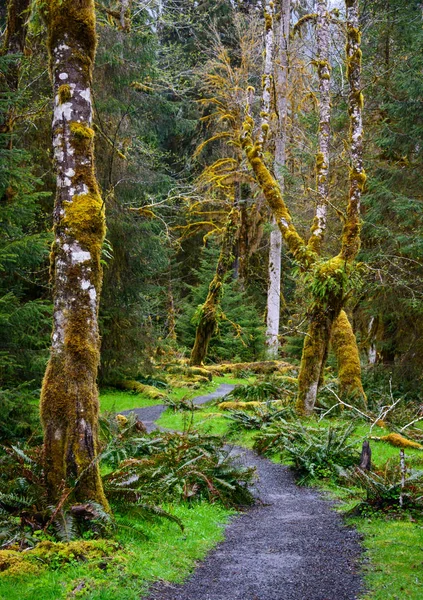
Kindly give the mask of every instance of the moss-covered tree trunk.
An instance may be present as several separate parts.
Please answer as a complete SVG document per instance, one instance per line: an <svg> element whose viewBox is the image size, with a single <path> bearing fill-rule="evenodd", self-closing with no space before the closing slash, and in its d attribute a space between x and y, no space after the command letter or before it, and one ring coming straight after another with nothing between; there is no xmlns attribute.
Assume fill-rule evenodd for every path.
<svg viewBox="0 0 423 600"><path fill-rule="evenodd" d="M363 138L362 119L363 99L361 89L361 62L360 35L358 17L358 0L346 0L347 18L347 42L346 51L347 73L350 90L348 108L350 119L350 138L351 158L349 198L341 242L341 251L337 256L319 263L317 253L313 245L307 246L296 229L277 182L263 160L261 140L253 142L253 133L254 123L249 110L250 101L247 102L247 114L244 122L241 142L257 181L273 213L275 220L290 251L305 272L314 269L314 295L308 334L305 341L299 377L299 392L297 400L297 409L300 414L308 414L313 410L325 360L332 325L342 309L345 301L345 286L349 279L360 245L360 201L366 178L363 166L362 151ZM345 370L350 365L344 364Z"/></svg>
<svg viewBox="0 0 423 600"><path fill-rule="evenodd" d="M96 47L94 0L48 0L43 6L48 30L48 44L54 95L53 144L57 184L54 212L54 242L51 257L52 276L54 287L54 320L50 358L43 382L41 398L41 415L44 432L44 451L46 479L51 500L56 501L64 486L75 486L76 500L91 500L108 507L103 491L97 459L98 448L97 425L99 407L96 381L99 358L98 307L102 278L100 258L105 231L104 208L95 176L92 121L91 80Z"/></svg>
<svg viewBox="0 0 423 600"><path fill-rule="evenodd" d="M223 294L223 286L225 277L232 266L234 261L233 251L237 240L240 224L240 217L238 208L234 207L229 214L227 220L224 231L221 249L214 277L209 286L208 294L205 302L199 310L198 321L194 345L191 352L190 363L191 366L198 366L202 365L206 357L210 341L217 329L221 301Z"/></svg>
<svg viewBox="0 0 423 600"><path fill-rule="evenodd" d="M361 369L360 358L356 338L345 310L341 310L338 316L334 321L331 333L331 341L332 347L335 353L338 365L338 375L341 397L351 399L364 405L366 404L366 396L362 384Z"/></svg>
<svg viewBox="0 0 423 600"><path fill-rule="evenodd" d="M329 153L330 131L331 103L331 68L329 60L329 39L330 35L329 26L330 19L328 13L326 0L318 0L316 10L317 67L319 83L319 114L318 137L318 149L315 168L316 174L316 190L317 194L315 215L308 246L320 254L326 228L327 214L327 208L329 197Z"/></svg>

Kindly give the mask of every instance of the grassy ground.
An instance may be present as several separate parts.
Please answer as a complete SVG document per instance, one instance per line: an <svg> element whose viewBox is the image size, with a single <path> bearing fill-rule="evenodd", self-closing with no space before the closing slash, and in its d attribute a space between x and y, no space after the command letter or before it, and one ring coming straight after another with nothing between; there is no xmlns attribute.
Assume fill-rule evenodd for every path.
<svg viewBox="0 0 423 600"><path fill-rule="evenodd" d="M60 560L52 567L45 566L41 559L38 574L20 572L12 577L7 570L0 573L0 600L66 600L73 598L88 600L138 600L149 584L157 579L178 582L186 578L200 559L223 538L224 525L235 512L203 501L194 505L180 504L164 508L181 519L184 526L183 533L176 524L168 521L146 521L133 518L117 519L119 525L114 538L120 543L120 549L109 561L79 562L75 560L63 565ZM100 397L101 412L118 412L128 409L161 404L163 400L152 400L140 394L125 391L103 390ZM228 377L216 377L210 384L195 390L182 388L171 391L169 396L175 399L200 395L213 391L222 383L242 382Z"/></svg>
<svg viewBox="0 0 423 600"><path fill-rule="evenodd" d="M100 391L100 408L102 412L117 412L161 404L163 404L163 400L153 400L142 394L134 392L122 391L110 389ZM212 382L198 389L186 388L173 389L169 393L169 397L173 399L179 399L183 397L191 398L211 392L218 388L223 383L245 383L246 379L233 379L227 377L214 377Z"/></svg>
<svg viewBox="0 0 423 600"><path fill-rule="evenodd" d="M186 505L176 505L168 509L183 521L185 528L183 533L176 524L170 522L150 523L133 520L121 520L115 539L120 543L121 549L113 558L107 569L100 563L76 563L46 570L40 563L40 570L37 575L31 574L27 576L11 577L5 572L0 574L0 600L58 600L76 598L87 600L139 600L141 594L148 584L157 579L176 582L182 581L192 570L196 561L200 559L218 542L223 538L223 527L233 513L217 505L202 503L191 508Z"/></svg>
<svg viewBox="0 0 423 600"><path fill-rule="evenodd" d="M94 563L76 563L65 566L47 569L42 566L39 575L11 577L6 572L0 573L0 600L57 600L75 598L87 600L137 600L150 582L160 578L169 581L182 581L195 566L195 562L203 557L223 536L223 528L232 513L219 506L202 503L192 508L180 504L167 508L184 521L185 529L183 533L173 522L147 523L143 521L122 521L116 537L121 547L106 571ZM396 520L374 514L369 516L348 519L363 535L363 545L366 549L363 570L368 591L361 600L420 600L423 596L423 520L407 518ZM230 432L230 421L213 405L204 405L193 413L177 413L167 410L159 420L162 426L180 430L190 427L228 437L231 442L247 447L253 446L255 431ZM162 403L162 400L152 400L137 394L107 390L101 393L101 411L117 411ZM338 510L345 513L355 503L349 490L327 481L319 481L317 487L338 501ZM398 461L399 450L384 442L372 441L373 465L379 467L389 459ZM172 392L172 398L192 397L212 391L222 383L246 383L246 379L234 380L229 377L218 377L209 385L197 390L178 389ZM407 450L407 463L415 468L423 468L423 451ZM358 447L361 440L369 434L369 426L361 421L355 431ZM323 428L335 423L335 419L324 419L318 425ZM373 427L372 436L386 435L386 430Z"/></svg>

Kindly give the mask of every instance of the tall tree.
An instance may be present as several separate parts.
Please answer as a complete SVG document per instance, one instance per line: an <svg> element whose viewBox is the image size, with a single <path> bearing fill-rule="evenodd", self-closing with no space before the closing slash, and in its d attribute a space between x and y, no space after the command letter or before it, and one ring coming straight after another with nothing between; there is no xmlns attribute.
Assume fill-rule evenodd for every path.
<svg viewBox="0 0 423 600"><path fill-rule="evenodd" d="M277 16L275 32L276 44L275 55L273 63L273 70L277 125L275 135L275 146L274 171L282 193L284 192L284 173L286 149L286 124L287 106L288 72L289 32L291 0L281 0ZM281 302L281 265L282 235L273 217L272 220L272 230L270 236L269 261L268 267L269 277L269 284L267 296L267 328L266 333L268 354L270 359L277 356L279 344L279 329Z"/></svg>
<svg viewBox="0 0 423 600"><path fill-rule="evenodd" d="M324 364L333 323L344 306L348 287L354 274L354 262L360 246L360 201L366 178L363 166L362 153L362 114L363 98L361 88L361 63L360 36L357 0L346 0L347 18L347 35L346 58L349 87L349 102L351 163L349 181L349 199L341 239L341 249L337 256L323 261L319 259L317 253L307 245L296 229L277 182L266 165L263 156L262 139L253 140L254 121L248 107L242 138L242 143L247 157L258 182L271 209L288 248L303 270L311 274L310 285L313 297L313 303L310 311L308 334L305 339L299 377L299 389L297 401L297 411L302 414L310 414L313 410Z"/></svg>
<svg viewBox="0 0 423 600"><path fill-rule="evenodd" d="M57 187L54 211L54 231L55 239L51 255L54 290L54 320L51 353L43 383L41 397L41 415L44 432L45 469L49 495L55 501L64 486L74 485L76 499L96 501L107 508L107 501L103 492L97 459L98 445L97 437L98 395L96 380L99 358L98 306L102 280L100 257L105 231L104 209L94 170L91 87L92 72L97 42L95 27L94 0L50 0L43 6L48 32L48 46L54 95L53 142Z"/></svg>

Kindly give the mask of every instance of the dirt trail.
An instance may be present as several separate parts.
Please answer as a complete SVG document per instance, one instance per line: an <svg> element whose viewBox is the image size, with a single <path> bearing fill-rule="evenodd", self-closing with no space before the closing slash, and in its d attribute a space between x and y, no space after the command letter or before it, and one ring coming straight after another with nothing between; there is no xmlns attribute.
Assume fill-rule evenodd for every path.
<svg viewBox="0 0 423 600"><path fill-rule="evenodd" d="M149 592L148 600L353 600L357 598L361 589L361 579L356 571L361 552L358 533L344 526L340 517L331 509L331 505L314 490L296 486L292 475L287 467L275 464L258 456L254 452L236 448L243 463L256 467L259 477L257 486L258 504L237 518L225 529L225 540L218 545L196 569L189 580L179 585L160 583L154 585ZM212 395L202 396L196 399L198 404L227 393L221 387ZM139 409L138 413L142 421L144 415L153 418L159 418L144 412L150 409Z"/></svg>

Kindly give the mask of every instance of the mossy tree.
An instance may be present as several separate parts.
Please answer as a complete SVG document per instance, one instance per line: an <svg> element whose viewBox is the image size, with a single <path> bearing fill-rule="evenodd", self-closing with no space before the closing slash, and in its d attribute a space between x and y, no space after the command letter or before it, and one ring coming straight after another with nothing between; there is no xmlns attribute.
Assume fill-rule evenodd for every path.
<svg viewBox="0 0 423 600"><path fill-rule="evenodd" d="M318 0L316 7L316 12L305 16L294 26L294 32L300 32L303 25L310 22L314 24L316 36L316 58L314 62L317 69L319 90L318 113L318 145L315 163L316 189L316 203L315 214L307 246L321 256L327 225L327 212L330 201L329 178L330 173L331 107L331 84L330 45L330 26L333 21L337 22L338 11L329 12L327 0ZM307 339L307 345L311 347L310 354L322 357L322 364L319 377L317 368L310 394L315 397L319 383L322 379L322 370L328 351L328 345L330 340L338 362L338 375L341 396L355 396L366 400L361 381L361 369L359 352L355 336L350 322L346 313L342 310L335 319L332 331L316 340ZM313 332L317 332L317 328L310 328L309 337Z"/></svg>
<svg viewBox="0 0 423 600"><path fill-rule="evenodd" d="M309 328L304 344L299 379L299 388L297 402L297 411L301 414L310 414L313 410L325 360L333 323L343 309L346 299L346 293L354 268L354 262L360 246L360 201L366 178L362 158L362 113L363 99L361 89L361 55L357 0L346 0L347 16L347 43L346 52L347 72L350 90L349 99L351 164L349 182L350 191L344 226L341 239L341 249L338 255L327 260L321 260L313 247L308 246L297 230L282 195L279 185L266 165L263 157L261 139L253 140L254 121L248 107L242 138L242 143L251 167L276 220L278 226L291 253L300 265L303 272L311 273L310 284L313 300L309 314ZM361 386L361 379L356 385Z"/></svg>
<svg viewBox="0 0 423 600"><path fill-rule="evenodd" d="M51 501L56 501L65 487L74 486L76 500L91 500L108 507L102 487L97 459L98 445L97 437L98 395L96 381L99 358L98 309L102 278L100 255L105 232L105 219L103 205L95 175L94 165L91 88L92 70L96 49L95 12L93 0L48 0L42 7L48 30L48 46L54 95L53 144L57 186L54 214L54 242L51 255L51 265L54 288L54 320L51 352L42 387L41 400L41 415L44 432L44 451L46 480Z"/></svg>
<svg viewBox="0 0 423 600"><path fill-rule="evenodd" d="M221 245L221 249L216 268L215 274L210 284L207 297L203 305L198 308L196 335L190 358L190 365L194 366L198 366L202 365L207 354L208 347L211 339L218 327L220 306L223 293L223 286L225 278L234 261L234 256L233 251L238 239L240 215L238 208L235 205L228 216L223 233Z"/></svg>

